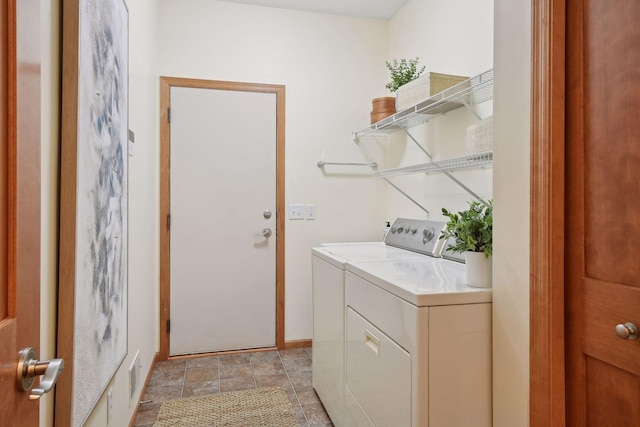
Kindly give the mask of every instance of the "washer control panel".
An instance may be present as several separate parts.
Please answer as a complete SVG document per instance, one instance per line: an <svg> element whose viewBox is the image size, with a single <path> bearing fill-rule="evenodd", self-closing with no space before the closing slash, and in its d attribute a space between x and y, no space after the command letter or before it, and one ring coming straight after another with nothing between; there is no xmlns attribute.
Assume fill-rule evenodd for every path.
<svg viewBox="0 0 640 427"><path fill-rule="evenodd" d="M439 237L446 224L445 222L399 218L391 225L384 242L388 245L436 257L440 257L444 240L440 240Z"/></svg>

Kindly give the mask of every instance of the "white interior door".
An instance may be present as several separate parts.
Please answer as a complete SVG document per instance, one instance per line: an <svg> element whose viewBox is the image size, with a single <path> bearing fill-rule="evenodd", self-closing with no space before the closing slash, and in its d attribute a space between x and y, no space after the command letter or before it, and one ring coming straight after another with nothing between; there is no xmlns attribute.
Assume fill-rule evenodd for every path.
<svg viewBox="0 0 640 427"><path fill-rule="evenodd" d="M276 94L179 87L171 87L170 230L170 355L176 355L275 346L276 300ZM261 235L266 228L273 234L269 237Z"/></svg>

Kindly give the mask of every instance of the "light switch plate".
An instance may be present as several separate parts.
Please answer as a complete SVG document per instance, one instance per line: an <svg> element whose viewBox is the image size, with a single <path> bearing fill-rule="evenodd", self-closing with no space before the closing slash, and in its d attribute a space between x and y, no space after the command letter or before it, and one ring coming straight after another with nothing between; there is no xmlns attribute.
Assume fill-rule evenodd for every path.
<svg viewBox="0 0 640 427"><path fill-rule="evenodd" d="M289 204L289 214L288 216L290 220L303 220L304 218L304 205L302 204Z"/></svg>
<svg viewBox="0 0 640 427"><path fill-rule="evenodd" d="M305 207L305 218L308 220L315 220L316 218L316 205L312 204L307 204Z"/></svg>

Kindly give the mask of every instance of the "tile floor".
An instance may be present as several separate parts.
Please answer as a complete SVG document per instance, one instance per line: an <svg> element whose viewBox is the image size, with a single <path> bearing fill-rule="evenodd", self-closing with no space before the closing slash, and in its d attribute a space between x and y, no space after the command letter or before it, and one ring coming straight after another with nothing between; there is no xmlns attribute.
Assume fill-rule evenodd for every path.
<svg viewBox="0 0 640 427"><path fill-rule="evenodd" d="M277 386L284 388L292 405L300 426L308 427L333 426L312 385L311 362L312 353L311 348L247 353L165 361L157 363L152 374L136 418L134 427L149 427L153 425L162 402L177 398L262 387Z"/></svg>

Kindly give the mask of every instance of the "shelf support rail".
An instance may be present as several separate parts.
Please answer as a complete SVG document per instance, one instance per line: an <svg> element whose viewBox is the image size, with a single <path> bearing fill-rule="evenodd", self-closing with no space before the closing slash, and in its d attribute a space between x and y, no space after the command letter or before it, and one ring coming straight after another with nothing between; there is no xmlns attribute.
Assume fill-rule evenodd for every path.
<svg viewBox="0 0 640 427"><path fill-rule="evenodd" d="M477 200L483 204L487 207L490 207L489 203L487 202L481 197L460 181L449 172L441 168L436 165L436 169L445 175L463 189ZM419 148L428 157L430 162L435 164L432 157L428 151L423 147L419 143L408 131L407 129L403 128L402 129L406 134ZM387 179L383 177L383 179L392 185ZM406 197L410 197L404 193ZM413 202L420 206L417 202ZM414 200L410 198L412 201Z"/></svg>
<svg viewBox="0 0 640 427"><path fill-rule="evenodd" d="M326 165L352 166L367 166L373 168L371 169L376 169L378 165L374 162L368 163L362 163L340 162L327 162L320 160L316 163L318 168L322 168Z"/></svg>
<svg viewBox="0 0 640 427"><path fill-rule="evenodd" d="M484 119L477 113L476 108L472 107L466 100L462 99L461 101L463 104L467 109L469 111L479 120L480 120Z"/></svg>
<svg viewBox="0 0 640 427"><path fill-rule="evenodd" d="M429 218L430 214L431 213L418 202L401 189L387 178L383 176L378 172L374 170L374 173L385 181L396 190L399 192L427 214L427 219Z"/></svg>
<svg viewBox="0 0 640 427"><path fill-rule="evenodd" d="M376 162L368 163L362 163L340 162L325 162L321 160L317 162L317 168L324 168L325 165L353 166L367 166L371 167L376 175L384 180L395 189L402 194L422 210L427 214L427 219L430 214L428 210L421 205L415 200L388 179L375 170L378 166Z"/></svg>

